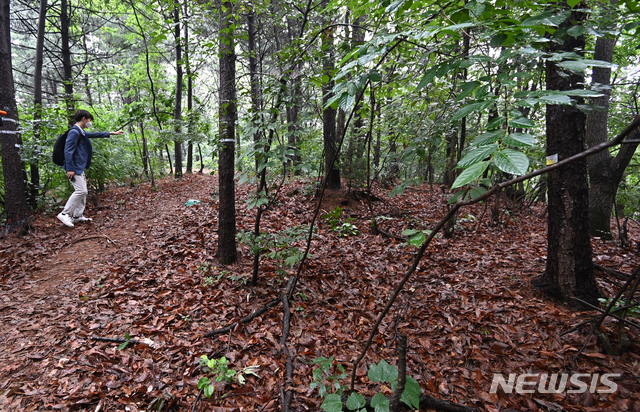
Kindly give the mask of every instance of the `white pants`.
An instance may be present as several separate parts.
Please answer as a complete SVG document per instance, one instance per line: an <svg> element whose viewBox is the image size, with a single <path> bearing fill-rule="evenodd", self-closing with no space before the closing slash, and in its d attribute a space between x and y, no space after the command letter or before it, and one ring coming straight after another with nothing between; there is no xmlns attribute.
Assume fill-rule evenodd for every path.
<svg viewBox="0 0 640 412"><path fill-rule="evenodd" d="M81 175L75 175L73 180L71 182L75 190L68 200L62 213L63 213L76 218L83 216L86 203L86 199L88 192L84 173Z"/></svg>

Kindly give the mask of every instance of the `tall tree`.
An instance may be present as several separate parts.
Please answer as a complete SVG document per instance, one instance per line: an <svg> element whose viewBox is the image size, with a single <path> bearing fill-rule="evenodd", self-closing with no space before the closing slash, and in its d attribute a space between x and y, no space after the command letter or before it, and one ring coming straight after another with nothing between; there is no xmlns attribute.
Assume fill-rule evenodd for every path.
<svg viewBox="0 0 640 412"><path fill-rule="evenodd" d="M174 7L174 22L175 26L174 30L175 40L176 62L176 81L174 114L176 138L174 142L175 176L177 178L182 178L182 143L180 138L182 131L181 123L182 117L182 102L183 80L181 35L180 22L180 7L177 3Z"/></svg>
<svg viewBox="0 0 640 412"><path fill-rule="evenodd" d="M632 158L638 145L637 143L623 144L614 158L609 151L602 151L592 156L587 159L590 186L589 193L589 223L591 235L601 237L605 239L612 239L610 223L613 206L616 198L617 190L625 170ZM609 103L611 94L611 67L594 67L592 73L592 84L604 95L593 99L592 103L600 107L596 110L592 110L587 117L587 128L586 137L588 146L592 147L609 140L608 126ZM594 59L611 63L613 61L614 51L617 39L611 36L603 36L596 39ZM615 6L611 4L607 6L607 17L611 19L613 15L611 8Z"/></svg>
<svg viewBox="0 0 640 412"><path fill-rule="evenodd" d="M219 177L219 203L218 256L221 264L232 264L237 260L236 241L235 192L234 172L235 150L235 124L237 112L236 103L234 32L233 28L235 21L232 10L233 4L229 1L223 1L221 5L219 35L219 69L220 73L219 110L219 133L221 145L219 155L218 173Z"/></svg>
<svg viewBox="0 0 640 412"><path fill-rule="evenodd" d="M0 129L0 144L5 191L4 196L4 206L7 217L5 232L11 232L23 226L28 216L28 208L26 195L24 166L18 149L22 146L22 141L18 131L18 111L15 96L15 89L12 70L10 24L10 9L9 0L0 0L0 79L4 79L0 83L0 110L7 112L7 116L3 120Z"/></svg>
<svg viewBox="0 0 640 412"><path fill-rule="evenodd" d="M187 79L187 110L189 118L188 127L188 134L189 138L187 150L187 156L186 173L191 175L193 166L193 115L192 111L193 107L193 79L191 69L189 43L188 5L185 1L183 14L184 20L184 56Z"/></svg>
<svg viewBox="0 0 640 412"><path fill-rule="evenodd" d="M33 124L34 130L34 143L37 148L40 137L42 114L42 77L44 42L46 24L47 0L40 0L40 6L37 36L34 75L34 120ZM36 148L36 152L34 159L30 165L30 185L29 202L32 209L37 207L40 179L38 159L39 154Z"/></svg>
<svg viewBox="0 0 640 412"><path fill-rule="evenodd" d="M540 281L546 285L548 293L573 305L580 306L572 298L577 297L593 304L597 304L597 299L600 295L594 276L588 218L588 189L586 160L579 160L564 167L549 172L548 177L548 242L546 270ZM578 107L566 105L547 105L546 116L547 144L547 156L558 154L558 159L562 160L583 151L585 146L585 130L586 116ZM565 75L555 62L548 61L546 68L546 90L566 91L583 88L584 76L576 74ZM581 53L586 44L584 36L573 37L566 35L561 38L553 38L550 47L552 53L572 52ZM571 16L561 24L559 33L566 32L569 28L585 20L585 14L572 9Z"/></svg>
<svg viewBox="0 0 640 412"><path fill-rule="evenodd" d="M323 135L326 178L327 178L326 187L330 189L339 189L341 185L340 171L338 165L337 141L336 132L336 109L329 107L325 107L332 96L332 90L335 83L333 79L334 75L334 28L328 28L322 35L322 43L323 61L322 65L323 71L323 82L322 86L323 100ZM328 1L324 0L322 5L327 13ZM330 20L325 18L322 22L325 26L329 24Z"/></svg>
<svg viewBox="0 0 640 412"><path fill-rule="evenodd" d="M73 94L73 80L70 41L69 36L71 21L69 15L69 5L67 0L61 0L60 20L61 34L61 50L63 66L63 74L64 96L67 111L69 127L72 127L74 123L75 106Z"/></svg>

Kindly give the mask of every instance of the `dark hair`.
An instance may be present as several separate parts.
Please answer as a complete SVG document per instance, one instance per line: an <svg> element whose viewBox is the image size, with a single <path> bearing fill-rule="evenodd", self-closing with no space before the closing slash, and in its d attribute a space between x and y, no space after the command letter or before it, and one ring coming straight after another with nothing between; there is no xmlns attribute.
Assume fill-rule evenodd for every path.
<svg viewBox="0 0 640 412"><path fill-rule="evenodd" d="M93 115L89 112L87 110L83 110L81 109L76 112L74 116L74 120L77 122L81 121L83 118L87 118L90 120L94 120Z"/></svg>

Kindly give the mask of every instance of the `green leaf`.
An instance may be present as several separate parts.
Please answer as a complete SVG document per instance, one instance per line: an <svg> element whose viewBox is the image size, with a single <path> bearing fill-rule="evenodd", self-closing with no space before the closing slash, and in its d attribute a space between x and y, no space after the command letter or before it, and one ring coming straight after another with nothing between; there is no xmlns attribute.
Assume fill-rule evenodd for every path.
<svg viewBox="0 0 640 412"><path fill-rule="evenodd" d="M505 131L502 129L492 131L483 133L476 137L476 139L472 142L476 146L484 146L495 142L504 135Z"/></svg>
<svg viewBox="0 0 640 412"><path fill-rule="evenodd" d="M205 397L210 398L211 398L214 392L214 386L212 385L208 385L204 387L204 393Z"/></svg>
<svg viewBox="0 0 640 412"><path fill-rule="evenodd" d="M369 80L373 82L378 82L382 80L382 77L380 73L374 70L371 70L368 75Z"/></svg>
<svg viewBox="0 0 640 412"><path fill-rule="evenodd" d="M412 236L409 240L409 244L418 248L422 246L422 245L426 240L426 236L424 232L420 231Z"/></svg>
<svg viewBox="0 0 640 412"><path fill-rule="evenodd" d="M467 3L464 7L472 12L476 18L480 17L484 12L486 8L487 7L483 4L475 1L470 1L472 2Z"/></svg>
<svg viewBox="0 0 640 412"><path fill-rule="evenodd" d="M572 101L569 96L562 94L554 94L550 95L542 96L537 99L526 99L534 102L534 104L537 103L552 105L571 105Z"/></svg>
<svg viewBox="0 0 640 412"><path fill-rule="evenodd" d="M342 406L341 396L337 394L328 394L322 404L321 407L324 411L329 412L342 412Z"/></svg>
<svg viewBox="0 0 640 412"><path fill-rule="evenodd" d="M481 196L487 192L487 189L484 187L481 186L474 188L469 192L470 199L474 199L480 196Z"/></svg>
<svg viewBox="0 0 640 412"><path fill-rule="evenodd" d="M481 176L490 164L488 161L485 161L474 164L468 168L463 171L454 182L452 186L452 189L465 185L473 181Z"/></svg>
<svg viewBox="0 0 640 412"><path fill-rule="evenodd" d="M398 374L397 370L395 366L389 364L383 359L376 365L375 363L371 365L368 372L368 376L371 381L376 382L391 382L397 380Z"/></svg>
<svg viewBox="0 0 640 412"><path fill-rule="evenodd" d="M461 197L467 193L467 192L463 190L455 193L450 197L447 203L448 204L453 204L457 202Z"/></svg>
<svg viewBox="0 0 640 412"><path fill-rule="evenodd" d="M458 162L457 167L461 168L465 168L470 165L483 160L487 157L491 156L494 152L498 150L498 144L489 144L491 145L481 146L471 151L466 155Z"/></svg>
<svg viewBox="0 0 640 412"><path fill-rule="evenodd" d="M583 0L567 0L568 5L572 8L574 7L582 1ZM580 27L582 26L577 26Z"/></svg>
<svg viewBox="0 0 640 412"><path fill-rule="evenodd" d="M198 382L197 387L199 388L197 389L202 389L208 385L210 385L210 381L208 377L202 377Z"/></svg>
<svg viewBox="0 0 640 412"><path fill-rule="evenodd" d="M506 121L506 117L502 116L492 120L487 124L486 129L489 130L493 130L497 128L501 125Z"/></svg>
<svg viewBox="0 0 640 412"><path fill-rule="evenodd" d="M519 128L527 128L534 127L535 123L531 120L525 117L521 117L509 121L509 125L510 127Z"/></svg>
<svg viewBox="0 0 640 412"><path fill-rule="evenodd" d="M505 149L505 150L497 152L494 157L495 166L506 173L517 175L525 175L529 165L529 161L526 155L515 150L509 149Z"/></svg>
<svg viewBox="0 0 640 412"><path fill-rule="evenodd" d="M371 400L371 405L374 409L375 412L389 412L389 408L390 404L389 400L381 393L377 393Z"/></svg>
<svg viewBox="0 0 640 412"><path fill-rule="evenodd" d="M416 92L427 86L429 84L434 80L436 73L436 68L431 68L431 69L427 71L424 75L416 88Z"/></svg>
<svg viewBox="0 0 640 412"><path fill-rule="evenodd" d="M452 117L452 121L458 120L464 117L465 117L472 112L479 109L482 106L483 102L477 102L463 107L456 112Z"/></svg>
<svg viewBox="0 0 640 412"><path fill-rule="evenodd" d="M499 33L492 37L492 38L490 42L490 46L496 48L501 46L508 40L508 36L503 33Z"/></svg>
<svg viewBox="0 0 640 412"><path fill-rule="evenodd" d="M351 410L354 410L359 409L364 407L366 403L364 396L356 392L352 392L349 396L346 403L348 408Z"/></svg>
<svg viewBox="0 0 640 412"><path fill-rule="evenodd" d="M128 340L126 340L126 341L119 345L117 349L118 350L124 350L128 345L130 341Z"/></svg>
<svg viewBox="0 0 640 412"><path fill-rule="evenodd" d="M582 89L577 89L575 90L563 91L562 93L568 96L581 97L591 97L591 98L604 96L604 94L595 91Z"/></svg>
<svg viewBox="0 0 640 412"><path fill-rule="evenodd" d="M588 65L583 61L563 61L565 62L557 63L558 66L562 67L562 68L573 72L584 73L588 67Z"/></svg>
<svg viewBox="0 0 640 412"><path fill-rule="evenodd" d="M527 147L535 145L535 140L533 136L529 134L525 133L511 133L504 138L503 141L505 143L512 146L523 147Z"/></svg>
<svg viewBox="0 0 640 412"><path fill-rule="evenodd" d="M473 82L468 82L463 84L461 87L462 92L457 96L456 100L461 100L466 97L470 95L479 87L481 83L477 81L471 81Z"/></svg>
<svg viewBox="0 0 640 412"><path fill-rule="evenodd" d="M405 388L400 400L404 403L409 406L414 410L419 409L420 397L422 393L421 388L419 384L415 379L411 377L407 377L405 385Z"/></svg>

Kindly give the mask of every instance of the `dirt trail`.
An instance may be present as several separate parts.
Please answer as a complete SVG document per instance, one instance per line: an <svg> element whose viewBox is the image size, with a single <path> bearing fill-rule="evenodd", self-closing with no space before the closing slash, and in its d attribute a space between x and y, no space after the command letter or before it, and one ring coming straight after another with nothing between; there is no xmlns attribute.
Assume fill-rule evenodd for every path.
<svg viewBox="0 0 640 412"><path fill-rule="evenodd" d="M19 406L24 397L44 394L46 387L38 386L36 382L46 381L48 372L53 380L60 377L55 368L62 368L72 357L68 338L80 326L92 328L88 325L78 325L78 317L84 309L78 303L83 299L82 292L86 285L99 283L101 279L91 275L109 270L110 262L117 261L126 250L132 239L147 241L163 236L179 218L179 211L190 198L206 198L213 191L214 183L211 175L184 176L184 183L170 179L159 183L161 190L155 191L147 184L133 188L122 188L111 190L102 197L99 211L88 202L85 216L93 218L93 222L78 225L73 228L65 227L51 214L36 216L33 222L34 232L23 239L10 238L0 239L0 257L6 257L13 253L13 269L18 262L21 269L0 275L0 411L26 410ZM146 199L129 202L129 193L137 195L130 199Z"/></svg>

